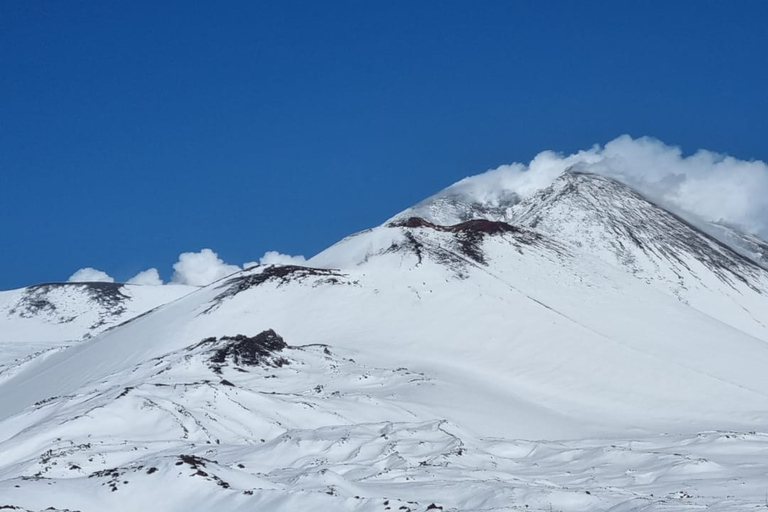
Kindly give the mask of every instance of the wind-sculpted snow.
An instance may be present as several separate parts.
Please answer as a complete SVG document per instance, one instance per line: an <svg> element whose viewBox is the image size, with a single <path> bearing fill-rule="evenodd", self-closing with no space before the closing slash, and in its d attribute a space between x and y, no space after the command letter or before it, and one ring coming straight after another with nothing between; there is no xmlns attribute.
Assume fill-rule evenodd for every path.
<svg viewBox="0 0 768 512"><path fill-rule="evenodd" d="M147 361L128 371L110 376L93 388L84 387L76 394L46 398L20 417L20 422L33 421L36 426L13 433L14 423L1 430L3 465L0 469L0 495L31 509L52 505L47 495L38 493L41 485L51 485L65 494L87 487L90 491L79 498L62 500L70 507L88 509L112 492L133 493L144 483L170 485L181 476L206 481L231 495L252 496L256 490L282 489L284 498L297 490L287 472L295 472L303 457L296 450L297 444L313 437L312 443L336 445L345 431L350 444L359 445L387 430L397 432L385 418L407 420L415 418L415 414L391 400L404 388L427 384L430 378L403 368L391 369L364 366L334 353L330 346L287 346L273 330L256 335L206 339L187 348ZM234 340L241 349L244 339L258 344L259 358L230 357ZM322 501L335 486L313 482L304 490L309 505L320 495ZM50 449L37 449L42 435ZM384 422L381 427L364 425L368 420ZM363 464L368 456L361 452L356 457ZM130 416L129 423L114 420ZM225 465L213 459L230 459ZM192 504L184 504L190 510L196 510Z"/></svg>
<svg viewBox="0 0 768 512"><path fill-rule="evenodd" d="M705 432L689 436L669 435L553 442L479 437L453 423L438 418L428 419L406 399L410 388L446 386L444 382L406 368L392 369L362 365L330 346L274 346L290 365L239 364L226 356L216 372L209 364L221 340L203 342L143 363L122 375L112 375L96 388L65 397L52 397L24 414L22 421L34 420L34 427L23 429L0 444L4 456L0 474L0 504L20 510L101 510L107 503L110 510L248 510L473 511L696 510L704 506L719 510L751 510L762 503L764 466L768 458L768 435L746 432ZM137 385L123 388L126 381Z"/></svg>

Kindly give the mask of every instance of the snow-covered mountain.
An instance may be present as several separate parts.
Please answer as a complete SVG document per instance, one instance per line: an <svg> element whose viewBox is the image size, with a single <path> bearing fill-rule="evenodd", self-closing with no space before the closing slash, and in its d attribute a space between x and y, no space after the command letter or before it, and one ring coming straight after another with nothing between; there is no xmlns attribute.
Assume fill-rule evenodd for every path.
<svg viewBox="0 0 768 512"><path fill-rule="evenodd" d="M260 266L241 271L74 345L27 361L0 374L0 504L21 509L122 510L568 510L750 510L764 504L764 471L768 458L768 301L768 272L760 264L618 182L589 174L569 172L535 195L522 200L511 194L492 204L478 204L457 195L438 195L374 228L349 236L300 266Z"/></svg>

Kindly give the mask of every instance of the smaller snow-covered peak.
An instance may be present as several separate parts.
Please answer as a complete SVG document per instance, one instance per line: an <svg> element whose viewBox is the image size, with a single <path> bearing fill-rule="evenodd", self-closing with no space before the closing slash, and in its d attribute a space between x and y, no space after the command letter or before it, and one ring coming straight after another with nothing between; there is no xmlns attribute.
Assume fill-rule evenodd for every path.
<svg viewBox="0 0 768 512"><path fill-rule="evenodd" d="M0 292L0 367L14 360L41 351L90 338L110 328L148 311L185 295L198 288L180 285L146 286L107 282L63 282L39 284L19 289Z"/></svg>

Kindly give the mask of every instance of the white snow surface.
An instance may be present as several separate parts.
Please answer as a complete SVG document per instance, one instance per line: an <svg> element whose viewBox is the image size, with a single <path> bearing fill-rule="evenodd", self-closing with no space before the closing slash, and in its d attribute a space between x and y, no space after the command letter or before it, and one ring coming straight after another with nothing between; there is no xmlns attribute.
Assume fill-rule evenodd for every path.
<svg viewBox="0 0 768 512"><path fill-rule="evenodd" d="M552 511L751 510L765 506L765 469L768 465L768 271L611 179L571 173L530 199L492 210L461 202L461 197L407 211L386 224L348 237L301 265L263 265L241 271L83 341L0 370L0 504L24 510L148 510Z"/></svg>

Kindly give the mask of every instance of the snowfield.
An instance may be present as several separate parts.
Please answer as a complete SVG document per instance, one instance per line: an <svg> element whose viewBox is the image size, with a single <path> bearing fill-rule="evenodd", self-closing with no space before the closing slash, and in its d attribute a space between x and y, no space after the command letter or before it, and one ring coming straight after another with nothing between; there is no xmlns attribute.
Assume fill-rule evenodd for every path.
<svg viewBox="0 0 768 512"><path fill-rule="evenodd" d="M45 304L17 318L23 291L5 292L3 326L25 325L26 335L2 339L33 350L46 341L68 346L0 367L0 507L22 510L148 510L552 511L750 510L767 507L768 404L768 272L761 265L615 181L592 175L567 173L532 199L493 207L437 196L372 229L348 237L300 266L260 266L237 273L201 289L161 292L127 307L104 331L103 312L57 306L54 320Z"/></svg>

